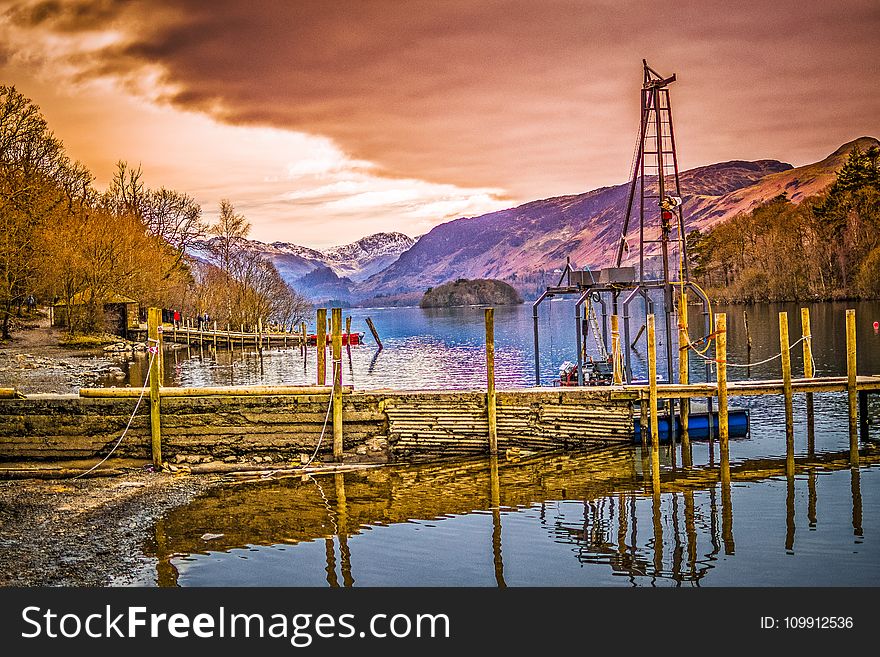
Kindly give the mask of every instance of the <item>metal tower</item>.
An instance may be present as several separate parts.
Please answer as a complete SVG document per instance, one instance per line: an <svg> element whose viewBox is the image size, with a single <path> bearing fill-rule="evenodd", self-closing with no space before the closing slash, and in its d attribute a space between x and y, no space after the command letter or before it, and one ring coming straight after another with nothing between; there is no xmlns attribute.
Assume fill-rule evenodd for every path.
<svg viewBox="0 0 880 657"><path fill-rule="evenodd" d="M638 188L639 246L638 282L641 287L647 282L645 258L653 248L647 245L659 245L661 260L661 279L663 289L665 332L667 344L666 355L668 380L672 380L673 364L671 344L672 328L672 315L674 311L673 282L688 282L689 276L678 164L675 143L672 113L668 86L676 80L676 75L665 78L648 66L643 58L644 77L641 92L641 114L639 135L632 165L632 173L624 223L614 265L620 267L628 247L627 236L634 211L635 194ZM670 270L670 245L675 247L678 263ZM672 236L674 225L676 235Z"/></svg>

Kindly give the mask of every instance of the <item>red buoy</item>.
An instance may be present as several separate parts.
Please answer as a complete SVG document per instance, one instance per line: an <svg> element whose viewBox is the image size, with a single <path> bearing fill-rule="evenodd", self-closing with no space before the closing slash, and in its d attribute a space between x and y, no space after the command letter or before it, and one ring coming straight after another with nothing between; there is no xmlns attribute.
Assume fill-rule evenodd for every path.
<svg viewBox="0 0 880 657"><path fill-rule="evenodd" d="M876 321L874 321L873 324L873 326L875 333L880 332L880 322Z"/></svg>

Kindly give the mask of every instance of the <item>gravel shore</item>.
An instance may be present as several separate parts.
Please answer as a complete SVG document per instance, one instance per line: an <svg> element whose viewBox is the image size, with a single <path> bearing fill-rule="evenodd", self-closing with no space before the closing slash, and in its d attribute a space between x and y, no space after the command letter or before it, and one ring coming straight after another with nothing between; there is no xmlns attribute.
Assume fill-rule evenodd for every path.
<svg viewBox="0 0 880 657"><path fill-rule="evenodd" d="M156 585L155 561L145 556L145 546L150 544L154 522L170 509L186 503L218 482L220 477L157 473L144 463L110 459L104 467L123 471L122 476L73 479L20 479L0 481L0 586L97 586ZM111 374L129 354L106 353L103 348L71 349L58 345L65 332L50 327L46 315L25 316L18 324L11 340L0 343L0 387L13 387L24 394L47 393L76 393L79 388ZM27 465L70 471L86 471L95 461Z"/></svg>
<svg viewBox="0 0 880 657"><path fill-rule="evenodd" d="M220 481L219 476L184 476L152 472L148 466L127 469L123 476L57 480L41 480L33 479L0 481L0 552L4 556L0 570L0 586L156 586L155 560L145 556L145 548L153 539L152 529L157 519L170 509L188 502Z"/></svg>

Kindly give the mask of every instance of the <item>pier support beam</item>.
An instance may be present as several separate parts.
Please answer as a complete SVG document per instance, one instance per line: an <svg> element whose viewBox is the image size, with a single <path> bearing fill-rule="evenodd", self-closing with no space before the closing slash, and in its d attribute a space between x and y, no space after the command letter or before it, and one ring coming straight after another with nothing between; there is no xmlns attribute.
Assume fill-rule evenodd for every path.
<svg viewBox="0 0 880 657"><path fill-rule="evenodd" d="M812 379L814 375L812 351L812 343L810 317L809 309L805 307L801 309L801 315L803 346L804 378L808 379ZM808 451L812 454L814 443L814 405L813 394L808 392L806 396L807 427L808 431Z"/></svg>
<svg viewBox="0 0 880 657"><path fill-rule="evenodd" d="M850 448L852 465L858 465L858 405L856 384L857 380L856 322L855 309L847 309L846 314L846 339L847 361L847 380Z"/></svg>
<svg viewBox="0 0 880 657"><path fill-rule="evenodd" d="M317 361L317 385L325 385L326 381L326 338L327 312L326 308L318 308L316 312L316 339Z"/></svg>
<svg viewBox="0 0 880 657"><path fill-rule="evenodd" d="M716 358L717 370L718 398L719 440L722 464L729 461L729 436L728 413L727 369L727 347L726 324L726 313L717 313L714 318L716 335ZM711 415L708 422L712 422Z"/></svg>
<svg viewBox="0 0 880 657"><path fill-rule="evenodd" d="M658 408L656 351L655 314L647 314L647 343L649 398L649 409L650 419L652 475L653 490L655 495L659 494L660 486L659 447L659 431Z"/></svg>
<svg viewBox="0 0 880 657"><path fill-rule="evenodd" d="M494 344L494 308L485 308L486 353L487 383L487 402L489 445L490 454L494 456L498 453L497 440L497 416L495 383Z"/></svg>
<svg viewBox="0 0 880 657"><path fill-rule="evenodd" d="M342 340L341 334L342 328L342 308L333 308L331 312L332 373L333 383L333 452L335 461L342 461L343 455L343 427L342 412L343 408L341 356Z"/></svg>
<svg viewBox="0 0 880 657"><path fill-rule="evenodd" d="M780 347L782 367L783 389L785 409L786 433L786 454L793 468L794 438L793 417L792 382L788 321L787 312L779 312L779 329Z"/></svg>
<svg viewBox="0 0 880 657"><path fill-rule="evenodd" d="M679 384L684 385L689 385L689 357L688 306L687 292L683 289L681 293L679 308ZM682 458L684 466L691 466L691 451L689 433L690 398L679 398L679 404L682 432Z"/></svg>
<svg viewBox="0 0 880 657"><path fill-rule="evenodd" d="M161 348L159 330L161 323L161 309L150 307L148 311L148 344L151 350L155 349L156 353L151 354L151 364L149 372L150 388L150 416L151 438L151 454L154 467L158 469L162 468L161 437L160 390L160 374Z"/></svg>

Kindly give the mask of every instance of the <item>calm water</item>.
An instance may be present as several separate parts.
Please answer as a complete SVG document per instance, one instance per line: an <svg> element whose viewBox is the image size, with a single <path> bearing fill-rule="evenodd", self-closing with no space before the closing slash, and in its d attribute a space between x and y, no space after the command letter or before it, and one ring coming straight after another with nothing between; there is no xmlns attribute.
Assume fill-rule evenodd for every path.
<svg viewBox="0 0 880 657"><path fill-rule="evenodd" d="M232 483L171 512L156 525L155 538L145 550L159 561L155 580L161 585L421 586L425 585L712 586L880 585L880 455L876 425L861 450L859 468L850 468L845 394L816 395L815 443L808 449L803 395L795 398L797 472L787 477L782 397L736 398L731 405L751 408L751 435L731 444L731 483L720 482L717 445L694 443L692 467L682 468L681 446L662 447L662 494L652 495L648 455L637 445L584 453L538 455L519 461L479 459L444 464L397 466L356 473ZM356 331L368 314L375 321L386 348L377 354L371 341L344 354L346 380L359 388L484 387L482 310L469 308L435 311L415 309L359 310L353 312ZM298 347L256 355L176 351L176 365L165 369L170 382L181 385L312 382L314 353L304 360ZM533 385L531 307L496 309L497 366L502 387ZM843 374L844 303L812 305L815 365L819 375ZM549 383L562 359L574 360L572 304L557 302L541 316L543 377ZM748 306L753 363L778 352L777 311L788 310L793 342L801 335L798 306ZM862 373L880 373L880 339L870 324L880 316L880 303L855 304L859 320L859 368ZM747 362L741 307L727 307L731 362ZM779 377L779 359L750 370L753 378ZM880 400L872 398L869 413L875 424L880 413ZM800 346L792 352L795 373L801 370ZM132 384L138 385L139 363L131 367ZM746 370L731 369L732 378L745 378ZM693 367L692 381L703 375L702 366ZM636 376L644 363L635 358Z"/></svg>

